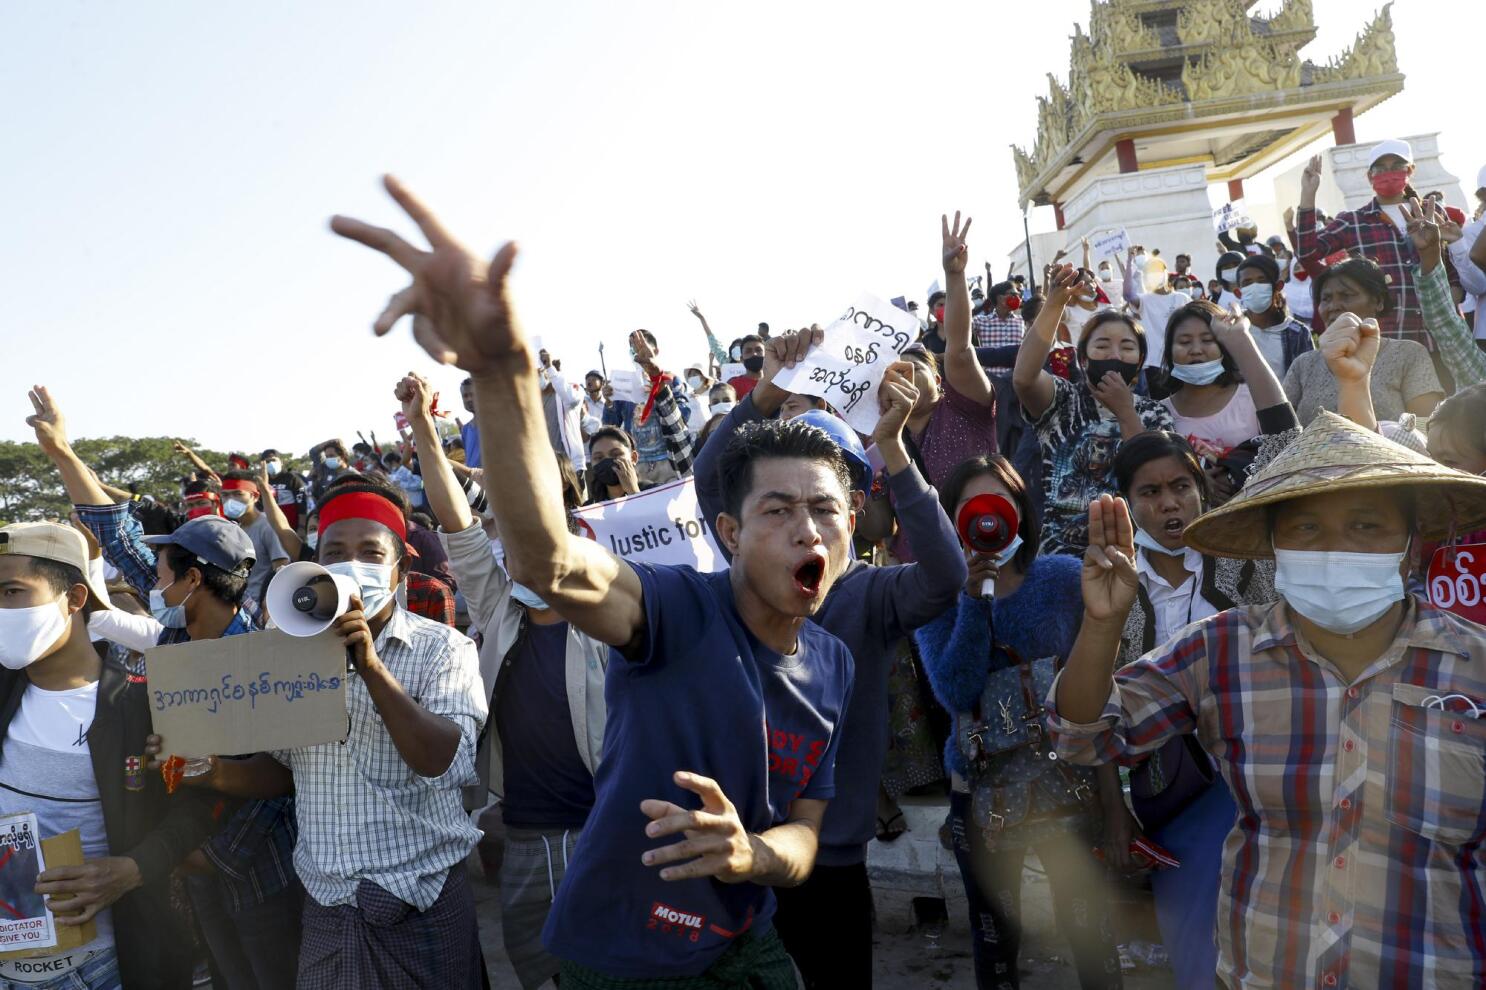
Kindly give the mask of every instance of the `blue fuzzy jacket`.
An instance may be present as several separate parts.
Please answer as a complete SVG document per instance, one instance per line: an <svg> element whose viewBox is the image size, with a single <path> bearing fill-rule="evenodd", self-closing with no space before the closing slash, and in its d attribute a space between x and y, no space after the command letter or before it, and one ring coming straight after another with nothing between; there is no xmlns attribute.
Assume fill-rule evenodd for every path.
<svg viewBox="0 0 1486 990"><path fill-rule="evenodd" d="M952 714L971 710L980 697L991 669L991 628L993 619L996 641L1011 648L1026 661L1054 655L1065 661L1074 645L1083 613L1080 578L1081 559L1066 554L1036 557L1017 592L991 603L960 593L956 606L914 633L920 656L936 698ZM945 748L945 766L963 776L968 769L952 735ZM993 659L1004 664L1004 653Z"/></svg>

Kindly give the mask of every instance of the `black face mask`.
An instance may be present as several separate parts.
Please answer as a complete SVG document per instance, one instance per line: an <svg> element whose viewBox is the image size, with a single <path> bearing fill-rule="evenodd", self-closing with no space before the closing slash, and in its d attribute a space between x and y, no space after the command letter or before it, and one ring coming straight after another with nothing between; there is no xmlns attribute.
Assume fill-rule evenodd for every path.
<svg viewBox="0 0 1486 990"><path fill-rule="evenodd" d="M764 362L764 358L762 355L746 357L743 361L744 368L751 373L756 373L761 372Z"/></svg>
<svg viewBox="0 0 1486 990"><path fill-rule="evenodd" d="M1087 363L1086 374L1091 388L1102 381L1107 373L1112 371L1120 375L1127 385L1133 387L1142 367L1136 363L1112 359L1090 359Z"/></svg>

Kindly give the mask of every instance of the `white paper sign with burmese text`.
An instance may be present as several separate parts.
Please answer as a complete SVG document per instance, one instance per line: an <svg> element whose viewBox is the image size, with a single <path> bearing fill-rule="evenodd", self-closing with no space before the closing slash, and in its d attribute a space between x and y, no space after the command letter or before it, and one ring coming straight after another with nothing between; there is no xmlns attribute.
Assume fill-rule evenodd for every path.
<svg viewBox="0 0 1486 990"><path fill-rule="evenodd" d="M1131 242L1127 230L1122 227L1114 231L1101 234L1091 240L1091 254L1094 258L1115 257L1123 259L1131 246Z"/></svg>
<svg viewBox="0 0 1486 990"><path fill-rule="evenodd" d="M347 733L347 650L332 629L309 637L294 637L277 629L160 647L145 652L149 707L154 730L162 739L163 753L191 757L243 754L302 747L343 740Z"/></svg>
<svg viewBox="0 0 1486 990"><path fill-rule="evenodd" d="M727 563L717 548L698 502L693 478L687 477L635 494L577 509L573 513L581 532L621 559L640 563L690 566L701 572L713 572L727 569Z"/></svg>
<svg viewBox="0 0 1486 990"><path fill-rule="evenodd" d="M846 312L825 329L823 342L811 350L803 362L781 372L774 381L777 386L793 393L820 396L858 433L872 434L880 415L877 397L880 384L886 370L918 336L920 327L915 317L869 294L863 294Z"/></svg>

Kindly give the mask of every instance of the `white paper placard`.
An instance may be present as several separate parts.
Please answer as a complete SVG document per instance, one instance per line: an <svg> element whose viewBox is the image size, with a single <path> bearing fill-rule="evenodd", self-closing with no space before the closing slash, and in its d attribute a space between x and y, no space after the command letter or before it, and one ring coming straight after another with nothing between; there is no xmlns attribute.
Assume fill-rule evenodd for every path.
<svg viewBox="0 0 1486 990"><path fill-rule="evenodd" d="M648 399L648 392L644 378L638 370L620 370L611 373L609 383L613 388L615 400L625 401L641 405Z"/></svg>
<svg viewBox="0 0 1486 990"><path fill-rule="evenodd" d="M720 372L721 380L726 383L730 381L734 378L741 377L747 374L747 368L741 363L726 363L721 366Z"/></svg>
<svg viewBox="0 0 1486 990"><path fill-rule="evenodd" d="M625 561L672 565L688 565L702 572L725 570L728 565L715 544L701 512L692 476L635 494L577 509L572 513L582 533Z"/></svg>
<svg viewBox="0 0 1486 990"><path fill-rule="evenodd" d="M1128 253L1131 243L1128 232L1122 227L1114 231L1101 234L1091 239L1091 256L1096 259L1106 257L1117 257L1122 258Z"/></svg>
<svg viewBox="0 0 1486 990"><path fill-rule="evenodd" d="M1253 226L1253 222L1247 212L1242 200L1232 203L1228 203L1213 212L1213 223L1215 232L1221 233L1241 227Z"/></svg>
<svg viewBox="0 0 1486 990"><path fill-rule="evenodd" d="M898 358L903 350L917 339L920 329L916 317L865 292L846 312L825 329L823 342L811 351L803 362L780 373L774 381L777 386L794 393L820 396L840 414L853 429L862 434L870 434L875 429L880 413L877 400L878 388L887 367Z"/></svg>

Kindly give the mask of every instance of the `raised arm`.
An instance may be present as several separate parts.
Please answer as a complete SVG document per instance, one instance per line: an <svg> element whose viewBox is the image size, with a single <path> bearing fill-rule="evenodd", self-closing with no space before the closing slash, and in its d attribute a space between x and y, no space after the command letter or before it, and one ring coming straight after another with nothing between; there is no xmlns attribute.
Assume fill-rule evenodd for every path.
<svg viewBox="0 0 1486 990"><path fill-rule="evenodd" d="M967 216L962 227L958 210L952 228L946 216L941 216L943 245L942 261L946 280L945 340L946 344L944 355L946 379L955 390L980 405L989 407L994 401L994 389L975 353L971 339L970 299L964 275L968 254L966 238L972 221Z"/></svg>
<svg viewBox="0 0 1486 990"><path fill-rule="evenodd" d="M410 371L396 386L395 395L410 426L424 482L424 493L431 511L441 527L449 534L462 533L474 522L467 496L454 472L438 438L436 426L431 411L431 393L426 380Z"/></svg>
<svg viewBox="0 0 1486 990"><path fill-rule="evenodd" d="M290 560L298 560L303 543L295 529L291 526L278 503L265 461L259 459L257 467L257 482L260 492L260 500L263 506L263 512L286 554Z"/></svg>
<svg viewBox="0 0 1486 990"><path fill-rule="evenodd" d="M78 506L97 506L114 504L114 499L109 496L94 474L74 452L67 437L64 416L46 387L37 385L28 393L34 412L25 422L33 428L39 445L61 474L65 489L71 502Z"/></svg>
<svg viewBox="0 0 1486 990"><path fill-rule="evenodd" d="M1140 292L1141 286L1137 283L1141 272L1134 266L1135 248L1132 244L1127 250L1126 258L1122 260L1117 254L1114 255L1115 261L1120 270L1122 282L1122 293L1131 311L1138 315L1140 311Z"/></svg>
<svg viewBox="0 0 1486 990"><path fill-rule="evenodd" d="M1282 384L1270 365L1259 351L1250 332L1250 323L1240 311L1213 318L1211 325L1212 333L1232 357L1249 388L1256 410L1265 410L1288 403Z"/></svg>
<svg viewBox="0 0 1486 990"><path fill-rule="evenodd" d="M1317 231L1315 223L1315 199L1319 190L1322 171L1322 159L1319 154L1311 159L1302 173L1299 210L1296 219L1298 242L1297 248L1302 257L1326 257L1345 246L1341 240L1347 225L1334 219L1325 229Z"/></svg>
<svg viewBox="0 0 1486 990"><path fill-rule="evenodd" d="M375 323L376 333L385 335L403 315L415 314L414 337L436 361L464 369L473 378L486 481L512 578L533 590L577 629L616 648L634 647L646 629L641 584L632 569L589 540L569 534L565 510L557 494L561 489L536 380L536 357L509 304L506 280L517 253L514 243L503 244L487 266L457 242L420 201L389 176L384 182L389 193L418 225L430 243L430 250L418 250L391 231L344 217L332 218L331 230L385 254L412 275L413 283L393 297Z"/></svg>
<svg viewBox="0 0 1486 990"><path fill-rule="evenodd" d="M1034 420L1041 416L1053 402L1055 395L1054 378L1043 368L1055 341L1064 311L1079 280L1079 272L1065 265L1051 271L1048 276L1048 297L1032 326L1025 333L1013 370L1012 381L1015 392L1028 418Z"/></svg>
<svg viewBox="0 0 1486 990"><path fill-rule="evenodd" d="M1452 374L1457 390L1486 380L1486 354L1477 345L1471 328L1461 316L1453 298L1443 257L1445 244L1459 242L1463 235L1461 228L1430 200L1421 207L1407 202L1402 206L1408 218L1408 231L1422 261L1414 278L1424 323ZM1474 279L1462 270L1462 278Z"/></svg>
<svg viewBox="0 0 1486 990"><path fill-rule="evenodd" d="M1105 494L1089 505L1089 546L1085 554L1082 573L1084 612L1078 636L1057 683L1056 712L1062 718L1072 723L1091 724L1100 718L1111 695L1114 669L1126 620L1138 594L1133 528L1125 501Z"/></svg>
<svg viewBox="0 0 1486 990"><path fill-rule="evenodd" d="M730 360L728 353L723 348L713 332L695 300L691 300L688 304L689 311L700 321L708 342L709 351L713 359L717 362L719 367Z"/></svg>
<svg viewBox="0 0 1486 990"><path fill-rule="evenodd" d="M1377 432L1378 426L1373 405L1370 376L1380 348L1380 329L1375 319L1362 321L1350 313L1344 313L1333 322L1321 336L1319 349L1338 386L1338 413L1367 429Z"/></svg>
<svg viewBox="0 0 1486 990"><path fill-rule="evenodd" d="M194 450L181 441L173 441L173 450L185 456L193 465L197 471L220 483L220 477Z"/></svg>

